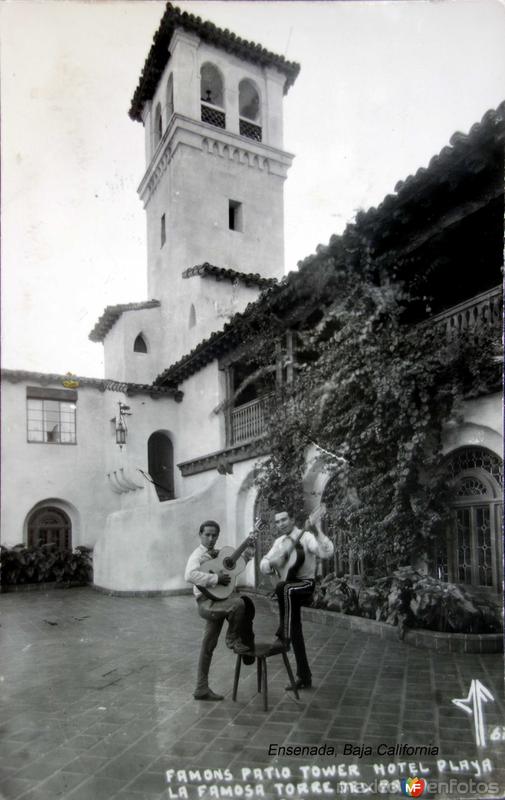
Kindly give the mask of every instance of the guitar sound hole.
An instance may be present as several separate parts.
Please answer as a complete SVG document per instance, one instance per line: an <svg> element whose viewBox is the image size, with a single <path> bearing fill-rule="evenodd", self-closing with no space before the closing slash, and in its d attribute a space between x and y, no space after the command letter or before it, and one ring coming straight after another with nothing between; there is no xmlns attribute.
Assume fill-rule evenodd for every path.
<svg viewBox="0 0 505 800"><path fill-rule="evenodd" d="M235 564L232 558L225 558L223 561L223 565L226 569L231 570L234 568Z"/></svg>

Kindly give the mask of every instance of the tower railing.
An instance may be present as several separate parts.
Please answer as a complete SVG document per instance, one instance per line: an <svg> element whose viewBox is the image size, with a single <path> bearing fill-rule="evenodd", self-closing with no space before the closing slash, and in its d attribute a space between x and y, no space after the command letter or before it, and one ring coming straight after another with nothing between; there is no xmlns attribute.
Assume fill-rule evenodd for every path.
<svg viewBox="0 0 505 800"><path fill-rule="evenodd" d="M218 128L225 129L226 125L226 115L222 110L212 105L202 101L201 104L201 120Z"/></svg>
<svg viewBox="0 0 505 800"><path fill-rule="evenodd" d="M239 129L240 135L251 139L257 141L262 142L262 127L250 121L240 117L239 122Z"/></svg>

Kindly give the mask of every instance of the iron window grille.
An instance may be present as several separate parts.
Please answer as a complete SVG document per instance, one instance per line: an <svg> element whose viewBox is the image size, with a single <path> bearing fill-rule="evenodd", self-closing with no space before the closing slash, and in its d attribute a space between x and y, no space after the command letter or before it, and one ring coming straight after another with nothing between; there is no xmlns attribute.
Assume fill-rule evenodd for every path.
<svg viewBox="0 0 505 800"><path fill-rule="evenodd" d="M253 123L241 118L239 121L239 125L240 135L256 141L262 142L262 128L259 126Z"/></svg>
<svg viewBox="0 0 505 800"><path fill-rule="evenodd" d="M218 109L203 103L201 105L201 120L216 127L225 129L226 125L226 117L224 112Z"/></svg>

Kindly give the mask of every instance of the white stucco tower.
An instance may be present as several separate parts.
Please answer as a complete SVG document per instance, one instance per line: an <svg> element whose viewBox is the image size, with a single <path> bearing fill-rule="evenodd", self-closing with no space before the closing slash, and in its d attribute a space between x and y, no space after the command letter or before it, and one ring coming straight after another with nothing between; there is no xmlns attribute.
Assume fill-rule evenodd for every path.
<svg viewBox="0 0 505 800"><path fill-rule="evenodd" d="M156 342L159 370L166 368L256 298L266 279L281 278L284 271L283 186L292 158L283 148L283 96L298 74L299 66L182 11L169 4L156 34L132 102L130 116L145 126L146 171L138 190L147 215L148 296L162 304L152 318L161 324L161 331L146 332L147 338Z"/></svg>

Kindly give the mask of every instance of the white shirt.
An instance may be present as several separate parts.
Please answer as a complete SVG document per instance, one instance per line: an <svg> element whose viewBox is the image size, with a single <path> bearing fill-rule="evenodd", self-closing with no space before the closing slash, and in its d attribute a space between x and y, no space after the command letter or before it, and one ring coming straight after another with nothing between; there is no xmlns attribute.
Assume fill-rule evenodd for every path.
<svg viewBox="0 0 505 800"><path fill-rule="evenodd" d="M189 557L186 567L184 577L185 581L193 584L193 593L196 598L202 596L202 592L198 589L198 585L206 587L212 587L217 585L218 581L218 574L204 572L198 569L205 561L211 560L212 557L207 548L200 544L192 553Z"/></svg>
<svg viewBox="0 0 505 800"><path fill-rule="evenodd" d="M304 531L299 541L303 548L305 556L304 562L299 568L296 574L296 578L307 579L314 579L316 571L316 557L325 558L329 558L333 555L334 549L332 542L324 533L320 532L317 538L310 531ZM300 529L294 527L289 535L281 535L275 541L272 547L260 563L260 571L264 574L270 574L274 571L270 564L270 559L275 559L281 552L283 543L289 538L295 541L300 534Z"/></svg>
<svg viewBox="0 0 505 800"><path fill-rule="evenodd" d="M215 557L211 556L207 548L200 544L192 553L189 557L186 566L184 577L185 581L193 584L193 594L197 599L203 594L198 588L198 586L209 587L213 587L217 585L218 581L218 574L205 572L198 569L203 563ZM242 553L242 557L247 561L254 555L254 549L249 547Z"/></svg>

